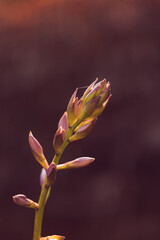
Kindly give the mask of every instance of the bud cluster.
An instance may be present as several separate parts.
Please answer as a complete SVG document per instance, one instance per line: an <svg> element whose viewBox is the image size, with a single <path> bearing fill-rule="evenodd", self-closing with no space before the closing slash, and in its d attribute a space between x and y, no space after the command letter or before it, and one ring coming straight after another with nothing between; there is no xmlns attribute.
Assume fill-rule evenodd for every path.
<svg viewBox="0 0 160 240"><path fill-rule="evenodd" d="M67 140L70 142L78 140L83 138L87 136L90 131L91 131L97 120L97 118L104 110L111 96L110 91L110 83L105 81L107 80L105 79L100 82L96 83L98 80L97 78L86 90L83 95L79 100L77 96L77 93L78 89L76 89L71 98L69 102L67 107L67 111L64 114L60 120L58 125L58 129L54 137L53 144L56 154L57 155L61 154L62 146L66 138L66 136L68 129L72 128L74 129L73 133Z"/></svg>

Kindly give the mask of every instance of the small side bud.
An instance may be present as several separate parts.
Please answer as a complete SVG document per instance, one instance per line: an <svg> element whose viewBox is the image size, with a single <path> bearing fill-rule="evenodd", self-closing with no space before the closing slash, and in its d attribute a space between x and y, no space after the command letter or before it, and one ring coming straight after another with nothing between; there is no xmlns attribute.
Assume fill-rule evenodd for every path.
<svg viewBox="0 0 160 240"><path fill-rule="evenodd" d="M94 126L97 120L98 119L94 119L93 121L79 128L76 133L69 138L70 143L71 142L85 138L90 132Z"/></svg>
<svg viewBox="0 0 160 240"><path fill-rule="evenodd" d="M43 167L40 174L40 186L42 187L45 179L46 173L46 171Z"/></svg>
<svg viewBox="0 0 160 240"><path fill-rule="evenodd" d="M56 173L57 169L56 164L52 162L46 171L47 177L47 182L45 186L47 187L45 188L48 188L55 182L56 178Z"/></svg>
<svg viewBox="0 0 160 240"><path fill-rule="evenodd" d="M20 206L21 206L34 209L37 210L39 208L38 204L33 201L29 199L24 195L23 194L19 194L17 195L16 195L12 197L14 202L15 203Z"/></svg>
<svg viewBox="0 0 160 240"><path fill-rule="evenodd" d="M87 157L80 157L82 158L78 158L72 161L70 161L66 163L57 165L57 170L69 169L73 169L78 168L85 167L87 166L95 160L95 158Z"/></svg>
<svg viewBox="0 0 160 240"><path fill-rule="evenodd" d="M61 126L57 131L54 137L53 141L53 145L56 155L59 155L61 152L61 147L64 141L64 136L65 132L64 134L64 128L63 130Z"/></svg>
<svg viewBox="0 0 160 240"><path fill-rule="evenodd" d="M48 167L48 163L43 153L43 149L39 142L37 140L33 135L31 131L29 133L29 144L32 152L36 160L40 163L43 168L47 169Z"/></svg>

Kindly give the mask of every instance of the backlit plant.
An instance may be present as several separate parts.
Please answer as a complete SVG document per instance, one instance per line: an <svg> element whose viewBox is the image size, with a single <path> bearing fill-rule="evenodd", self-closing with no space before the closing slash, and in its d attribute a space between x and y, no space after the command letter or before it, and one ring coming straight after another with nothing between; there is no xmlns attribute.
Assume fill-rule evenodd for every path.
<svg viewBox="0 0 160 240"><path fill-rule="evenodd" d="M44 237L41 236L42 225L44 209L48 199L52 185L55 183L56 177L57 172L61 170L68 169L73 169L87 166L94 161L94 158L88 157L81 157L63 164L59 164L59 161L64 151L68 144L74 141L85 138L92 129L96 122L98 117L104 110L111 96L110 91L110 83L105 79L97 83L98 79L96 79L86 90L81 98L76 97L78 89L76 89L71 98L68 104L66 112L62 116L58 124L58 128L55 134L53 141L53 145L55 152L53 159L50 164L49 164L44 155L42 146L40 144L32 134L32 132L29 133L29 144L32 152L35 158L39 163L42 167L41 176L40 174L41 191L38 203L35 202L29 199L24 195L20 194L13 196L13 201L17 204L21 206L31 208L35 210L35 220L34 225L33 240L62 240L66 237L58 235L55 235Z"/></svg>

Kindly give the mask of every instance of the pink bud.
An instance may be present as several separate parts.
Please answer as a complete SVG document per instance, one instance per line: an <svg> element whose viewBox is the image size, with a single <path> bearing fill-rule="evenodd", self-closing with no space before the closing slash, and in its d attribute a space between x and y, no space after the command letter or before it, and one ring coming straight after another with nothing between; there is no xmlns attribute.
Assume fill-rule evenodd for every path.
<svg viewBox="0 0 160 240"><path fill-rule="evenodd" d="M85 104L81 113L79 117L79 121L81 121L81 122L90 116L94 110L95 110L98 103L100 99L100 96L99 96L95 98Z"/></svg>
<svg viewBox="0 0 160 240"><path fill-rule="evenodd" d="M102 105L108 97L108 94L110 89L110 85L109 81L106 85L105 89L102 91L100 100L97 106L98 107Z"/></svg>
<svg viewBox="0 0 160 240"><path fill-rule="evenodd" d="M96 79L86 90L83 95L82 99L84 99L89 93L89 92L93 90L95 84L98 80L98 78L96 78Z"/></svg>
<svg viewBox="0 0 160 240"><path fill-rule="evenodd" d="M94 126L96 122L97 119L94 119L93 121L79 128L76 133L69 138L69 140L70 142L82 139L88 135Z"/></svg>
<svg viewBox="0 0 160 240"><path fill-rule="evenodd" d="M48 168L48 163L43 153L43 149L42 147L35 137L33 136L31 131L30 130L29 137L29 144L32 152L35 158L41 165L43 167L46 169Z"/></svg>
<svg viewBox="0 0 160 240"><path fill-rule="evenodd" d="M67 107L67 111L68 117L69 126L72 126L75 122L77 120L75 114L75 110L76 106L75 101L78 101L76 100L76 96L78 89L77 87L71 98Z"/></svg>
<svg viewBox="0 0 160 240"><path fill-rule="evenodd" d="M55 135L53 140L53 144L55 151L56 155L59 155L61 152L61 148L64 141L64 133L65 135L64 128L63 130L61 126L57 131Z"/></svg>
<svg viewBox="0 0 160 240"><path fill-rule="evenodd" d="M46 171L43 167L40 174L40 186L42 187L45 179L46 173Z"/></svg>
<svg viewBox="0 0 160 240"><path fill-rule="evenodd" d="M14 203L15 203L20 206L31 208L36 209L38 209L38 204L29 199L24 195L23 194L19 194L14 196L13 195L13 199Z"/></svg>
<svg viewBox="0 0 160 240"><path fill-rule="evenodd" d="M95 160L95 158L87 157L80 157L82 158L78 158L72 161L70 161L66 163L57 165L57 170L70 169L80 168L83 167L87 166Z"/></svg>
<svg viewBox="0 0 160 240"><path fill-rule="evenodd" d="M102 91L106 88L106 83L107 85L106 80L105 78L100 82Z"/></svg>
<svg viewBox="0 0 160 240"><path fill-rule="evenodd" d="M48 188L55 182L56 178L56 173L57 169L56 164L52 162L49 166L47 170L46 169L47 178L47 182L45 186Z"/></svg>
<svg viewBox="0 0 160 240"><path fill-rule="evenodd" d="M58 125L58 128L62 127L62 130L63 128L66 133L68 129L68 119L67 112L65 112L61 118Z"/></svg>

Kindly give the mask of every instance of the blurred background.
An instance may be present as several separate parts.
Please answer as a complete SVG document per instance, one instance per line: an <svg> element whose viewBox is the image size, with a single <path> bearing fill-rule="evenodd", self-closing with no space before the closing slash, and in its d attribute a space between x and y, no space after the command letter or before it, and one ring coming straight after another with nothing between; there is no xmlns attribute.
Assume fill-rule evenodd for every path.
<svg viewBox="0 0 160 240"><path fill-rule="evenodd" d="M160 2L155 0L121 0L34 0L0 0L0 147L0 234L3 239L32 239L34 211L16 206L12 201L12 195L22 193L37 201L40 193L39 178L41 168L33 157L28 144L28 134L30 129L43 147L49 163L54 155L52 143L59 119L66 109L67 104L76 87L88 86L97 77L101 80L105 78L110 81L113 95L105 111L88 137L83 140L70 144L62 157L61 162L72 160L78 157L87 156L95 157L96 161L86 168L58 173L57 180L45 210L43 230L43 236L55 234L65 235L67 240L97 239L120 240L160 240L160 234L160 91ZM79 89L79 97L85 89Z"/></svg>

